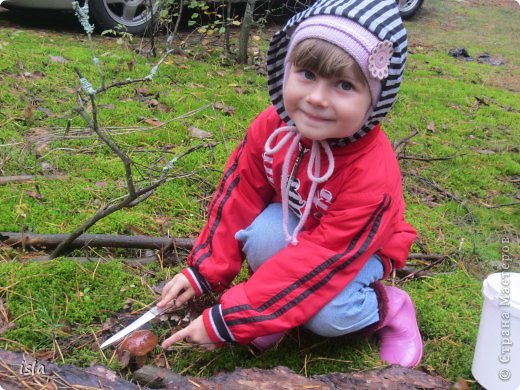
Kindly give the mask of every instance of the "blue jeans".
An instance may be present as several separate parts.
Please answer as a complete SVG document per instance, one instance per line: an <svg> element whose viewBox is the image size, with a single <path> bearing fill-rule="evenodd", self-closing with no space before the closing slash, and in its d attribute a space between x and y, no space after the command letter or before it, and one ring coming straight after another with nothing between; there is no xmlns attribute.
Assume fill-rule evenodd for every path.
<svg viewBox="0 0 520 390"><path fill-rule="evenodd" d="M363 329L379 320L378 303L375 292L369 285L383 277L383 266L378 256L373 255L353 280L335 297L305 324L306 328L319 335L326 337L336 337ZM284 236L282 225L282 208L280 203L272 203L263 211L257 217L250 226L237 232L235 236L243 245L243 249L249 265L254 272L268 259L287 246ZM292 232L298 223L298 219L293 213L289 212L288 231Z"/></svg>

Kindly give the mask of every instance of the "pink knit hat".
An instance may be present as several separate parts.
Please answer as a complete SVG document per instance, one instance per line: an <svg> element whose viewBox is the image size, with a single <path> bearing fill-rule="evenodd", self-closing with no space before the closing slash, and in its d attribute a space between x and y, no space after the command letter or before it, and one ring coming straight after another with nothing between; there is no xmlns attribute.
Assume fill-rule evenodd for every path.
<svg viewBox="0 0 520 390"><path fill-rule="evenodd" d="M392 43L388 41L382 42L373 34L357 23L344 17L328 15L312 16L301 23L292 34L285 61L284 86L290 64L288 60L294 47L305 39L314 38L324 40L337 46L352 56L358 64L368 83L372 99L372 108L378 102L382 87L381 81L388 76L388 68L393 51Z"/></svg>

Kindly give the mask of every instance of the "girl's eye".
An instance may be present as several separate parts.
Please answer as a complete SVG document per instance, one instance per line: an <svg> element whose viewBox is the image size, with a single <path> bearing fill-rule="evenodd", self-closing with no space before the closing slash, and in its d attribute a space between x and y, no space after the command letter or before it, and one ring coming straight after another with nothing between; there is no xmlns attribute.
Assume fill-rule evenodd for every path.
<svg viewBox="0 0 520 390"><path fill-rule="evenodd" d="M302 70L302 73L305 79L310 80L314 80L315 78L315 77L314 73L308 70Z"/></svg>
<svg viewBox="0 0 520 390"><path fill-rule="evenodd" d="M339 88L344 91L349 91L353 89L353 85L349 82L345 81L341 81L339 84Z"/></svg>

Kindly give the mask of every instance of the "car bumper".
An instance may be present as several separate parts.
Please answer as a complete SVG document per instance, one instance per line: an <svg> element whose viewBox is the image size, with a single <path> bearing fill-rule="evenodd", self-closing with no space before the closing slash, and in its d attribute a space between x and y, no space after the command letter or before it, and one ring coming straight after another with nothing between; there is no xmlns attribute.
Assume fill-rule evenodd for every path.
<svg viewBox="0 0 520 390"><path fill-rule="evenodd" d="M32 8L45 9L68 10L72 10L72 0L3 0L5 1L0 0L0 6L8 8Z"/></svg>

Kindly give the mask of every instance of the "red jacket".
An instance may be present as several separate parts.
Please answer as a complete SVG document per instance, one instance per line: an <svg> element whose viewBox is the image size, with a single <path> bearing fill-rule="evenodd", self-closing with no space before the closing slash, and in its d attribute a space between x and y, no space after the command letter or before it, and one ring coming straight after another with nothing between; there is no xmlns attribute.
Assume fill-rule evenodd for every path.
<svg viewBox="0 0 520 390"><path fill-rule="evenodd" d="M328 181L318 186L310 214L295 246L290 245L265 262L247 281L231 287L232 281L241 269L244 257L238 241L233 237L238 230L246 228L269 203L281 201L280 178L287 145L270 158L264 156L264 145L270 134L284 124L272 106L257 117L251 125L246 137L229 158L223 176L209 208L209 220L197 239L188 259L188 267L182 272L187 276L198 295L211 290L225 291L218 305L205 310L203 314L204 323L209 336L215 342L234 341L244 344L259 336L285 331L305 323L350 282L373 254L379 254L385 264L385 276L393 267L402 269L416 234L414 229L405 222L400 170L391 145L379 126L354 143L332 148L335 161L334 172ZM303 155L295 176L299 181L298 194L306 200L310 185L306 167L309 157L308 153Z"/></svg>

